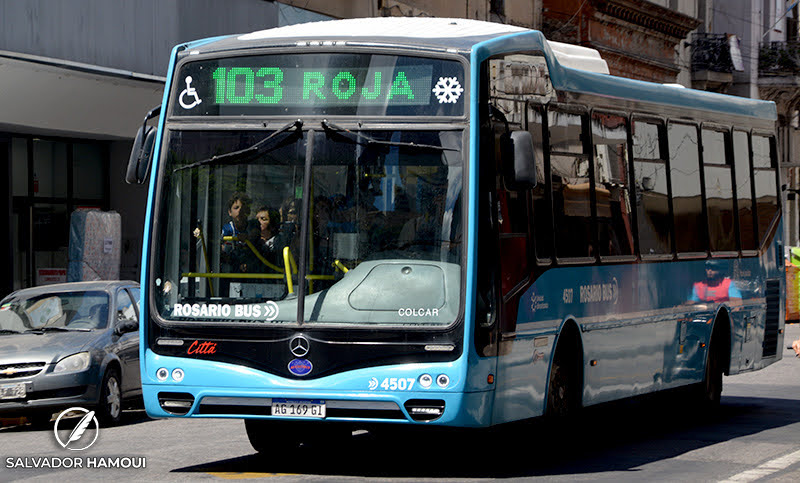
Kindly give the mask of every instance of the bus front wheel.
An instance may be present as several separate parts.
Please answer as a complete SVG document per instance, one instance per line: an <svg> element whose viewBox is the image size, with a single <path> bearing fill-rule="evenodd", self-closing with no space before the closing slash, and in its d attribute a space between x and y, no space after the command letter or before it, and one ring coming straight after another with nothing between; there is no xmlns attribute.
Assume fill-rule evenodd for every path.
<svg viewBox="0 0 800 483"><path fill-rule="evenodd" d="M546 414L550 417L561 418L575 413L581 407L581 388L582 382L580 350L580 343L571 331L565 330L561 335L551 367L548 386Z"/></svg>
<svg viewBox="0 0 800 483"><path fill-rule="evenodd" d="M718 337L709 346L704 379L697 389L697 395L702 406L706 408L714 408L720 405L723 382L723 374L724 370L722 361L723 355L720 349L720 341Z"/></svg>

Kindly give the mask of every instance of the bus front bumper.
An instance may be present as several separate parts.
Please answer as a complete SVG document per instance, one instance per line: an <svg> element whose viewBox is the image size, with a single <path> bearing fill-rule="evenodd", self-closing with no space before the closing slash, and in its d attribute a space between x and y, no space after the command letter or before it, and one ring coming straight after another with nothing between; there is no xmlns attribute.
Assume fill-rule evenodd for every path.
<svg viewBox="0 0 800 483"><path fill-rule="evenodd" d="M154 417L235 418L290 419L341 421L356 423L419 424L463 427L484 427L490 423L493 392L489 391L468 392L464 390L465 369L460 362L371 367L314 379L287 379L250 368L217 362L161 356L149 352L142 370L142 388L147 413Z"/></svg>

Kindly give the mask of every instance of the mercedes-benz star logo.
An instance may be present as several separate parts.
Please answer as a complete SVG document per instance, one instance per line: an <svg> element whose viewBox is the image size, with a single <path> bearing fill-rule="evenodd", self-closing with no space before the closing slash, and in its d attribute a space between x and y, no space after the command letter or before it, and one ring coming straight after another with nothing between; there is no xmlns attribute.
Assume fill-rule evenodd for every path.
<svg viewBox="0 0 800 483"><path fill-rule="evenodd" d="M291 339L289 344L291 353L296 357L303 357L308 354L309 350L309 343L307 339L303 336L296 336Z"/></svg>

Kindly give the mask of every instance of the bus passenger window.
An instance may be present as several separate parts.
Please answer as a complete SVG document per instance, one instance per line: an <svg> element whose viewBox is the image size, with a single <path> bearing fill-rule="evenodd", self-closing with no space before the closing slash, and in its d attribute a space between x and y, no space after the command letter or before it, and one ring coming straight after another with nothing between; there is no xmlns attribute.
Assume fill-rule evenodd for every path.
<svg viewBox="0 0 800 483"><path fill-rule="evenodd" d="M534 145L536 169L538 183L531 192L532 202L531 206L532 212L533 233L535 257L544 263L548 263L553 255L553 228L551 204L549 194L549 186L545 172L543 150L543 139L542 135L543 119L541 109L529 105L527 120L527 129L531 134Z"/></svg>
<svg viewBox="0 0 800 483"><path fill-rule="evenodd" d="M661 151L661 137L664 125L660 124L635 121L632 126L634 161L635 207L637 218L640 251L643 256L652 255L662 255L671 253L672 238L670 229L668 187L665 158Z"/></svg>
<svg viewBox="0 0 800 483"><path fill-rule="evenodd" d="M706 251L706 230L703 217L697 129L694 125L671 123L668 130L670 165L670 177L672 190L673 216L676 235L676 245L678 253L698 253Z"/></svg>
<svg viewBox="0 0 800 483"><path fill-rule="evenodd" d="M596 203L598 248L601 256L618 256L633 255L634 251L631 208L628 185L627 121L624 117L616 115L596 113L592 117L592 129L595 161L595 195Z"/></svg>
<svg viewBox="0 0 800 483"><path fill-rule="evenodd" d="M755 189L757 221L758 225L758 236L763 242L775 216L778 212L778 199L773 146L772 139L762 136L752 135L752 144L754 176L753 178Z"/></svg>
<svg viewBox="0 0 800 483"><path fill-rule="evenodd" d="M550 149L552 194L556 249L557 258L579 258L594 257L596 253L592 245L589 164L589 158L584 152L582 141L582 119L581 115L554 111L548 111Z"/></svg>
<svg viewBox="0 0 800 483"><path fill-rule="evenodd" d="M734 217L733 192L731 165L727 162L726 151L728 133L723 131L703 129L702 134L704 171L705 175L706 209L708 217L709 243L711 251L733 251L737 250L736 243Z"/></svg>
<svg viewBox="0 0 800 483"><path fill-rule="evenodd" d="M741 250L757 250L753 204L750 165L750 154L748 133L743 131L734 131L733 136L734 170L736 185L736 194L741 246Z"/></svg>

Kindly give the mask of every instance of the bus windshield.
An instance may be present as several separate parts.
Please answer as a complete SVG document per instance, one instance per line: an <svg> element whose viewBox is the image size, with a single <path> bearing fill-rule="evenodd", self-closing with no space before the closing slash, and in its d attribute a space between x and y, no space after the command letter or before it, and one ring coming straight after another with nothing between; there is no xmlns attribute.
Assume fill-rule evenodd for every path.
<svg viewBox="0 0 800 483"><path fill-rule="evenodd" d="M463 166L461 130L362 130L327 124L299 123L275 130L170 130L167 135L167 147L154 240L152 281L158 313L169 322L359 325L398 326L446 326L455 322L461 301Z"/></svg>

